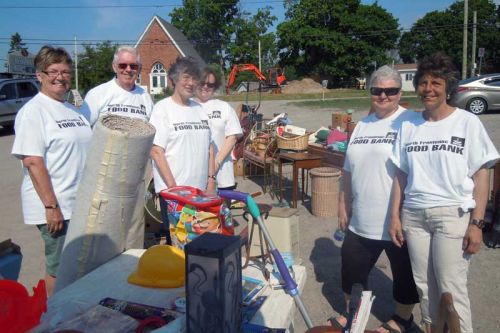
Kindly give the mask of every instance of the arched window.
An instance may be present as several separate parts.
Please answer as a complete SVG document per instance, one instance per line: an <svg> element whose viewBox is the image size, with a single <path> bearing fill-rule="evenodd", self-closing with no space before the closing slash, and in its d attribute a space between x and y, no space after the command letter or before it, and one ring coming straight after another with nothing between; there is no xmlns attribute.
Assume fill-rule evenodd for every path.
<svg viewBox="0 0 500 333"><path fill-rule="evenodd" d="M159 63L155 63L152 68L150 75L150 93L155 94L159 94L163 92L167 85L167 74L163 64Z"/></svg>

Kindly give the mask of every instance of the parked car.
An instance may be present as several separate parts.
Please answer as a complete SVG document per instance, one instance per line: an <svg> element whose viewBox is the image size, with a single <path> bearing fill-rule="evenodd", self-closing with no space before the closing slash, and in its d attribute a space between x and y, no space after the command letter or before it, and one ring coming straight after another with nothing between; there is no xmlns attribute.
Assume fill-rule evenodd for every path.
<svg viewBox="0 0 500 333"><path fill-rule="evenodd" d="M460 81L457 91L451 96L450 101L451 105L465 109L477 115L481 114L489 110L500 109L500 74L489 74L467 79Z"/></svg>
<svg viewBox="0 0 500 333"><path fill-rule="evenodd" d="M34 78L10 78L6 79L0 79L0 125L4 127L13 128L15 118L17 113L25 103L38 93L39 89L39 82Z"/></svg>

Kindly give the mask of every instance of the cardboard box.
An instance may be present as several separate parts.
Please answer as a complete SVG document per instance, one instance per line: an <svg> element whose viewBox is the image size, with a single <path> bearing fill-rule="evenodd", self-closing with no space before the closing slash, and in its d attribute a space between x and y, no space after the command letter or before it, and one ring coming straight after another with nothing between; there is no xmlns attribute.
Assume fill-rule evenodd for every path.
<svg viewBox="0 0 500 333"><path fill-rule="evenodd" d="M265 224L276 247L281 252L290 252L293 256L296 263L299 262L300 255L299 248L299 214L297 209L291 208L286 208L274 207L269 213L269 217L265 220ZM254 229L254 233L250 249L250 255L255 256L260 255L260 241L258 233L258 229L257 225ZM248 238L250 235L250 230L251 226L249 224L248 229Z"/></svg>
<svg viewBox="0 0 500 333"><path fill-rule="evenodd" d="M332 129L334 129L338 128L343 131L347 131L347 124L351 122L352 122L352 118L350 114L343 113L337 112L339 113L333 113L332 116Z"/></svg>
<svg viewBox="0 0 500 333"><path fill-rule="evenodd" d="M235 177L239 176L243 176L243 166L244 160L245 159L241 158L233 162L233 167L234 175Z"/></svg>

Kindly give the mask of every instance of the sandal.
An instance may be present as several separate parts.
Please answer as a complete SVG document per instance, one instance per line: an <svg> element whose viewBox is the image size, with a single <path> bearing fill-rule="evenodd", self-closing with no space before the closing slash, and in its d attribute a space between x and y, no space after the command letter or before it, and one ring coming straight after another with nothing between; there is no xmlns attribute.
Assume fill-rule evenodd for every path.
<svg viewBox="0 0 500 333"><path fill-rule="evenodd" d="M403 319L403 318L396 314L395 314L390 318L398 325L398 329L391 327L388 323L388 322L384 323L379 327L381 327L385 329L391 333L402 333L407 332L414 326L413 315L413 313L408 320ZM400 329L402 328L403 330Z"/></svg>
<svg viewBox="0 0 500 333"><path fill-rule="evenodd" d="M347 318L345 315L341 314L340 313L338 317L331 316L328 320L327 320L332 327L338 329L343 329L344 327L338 320L338 318L343 317L347 320Z"/></svg>

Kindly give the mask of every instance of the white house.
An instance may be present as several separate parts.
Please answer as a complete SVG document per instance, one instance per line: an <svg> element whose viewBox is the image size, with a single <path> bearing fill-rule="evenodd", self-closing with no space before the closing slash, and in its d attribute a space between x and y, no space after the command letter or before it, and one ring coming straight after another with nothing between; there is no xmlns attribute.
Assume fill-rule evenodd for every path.
<svg viewBox="0 0 500 333"><path fill-rule="evenodd" d="M402 81L402 90L405 91L413 91L415 90L413 84L413 78L417 70L417 65L415 64L395 64L394 67L399 73L401 77Z"/></svg>

